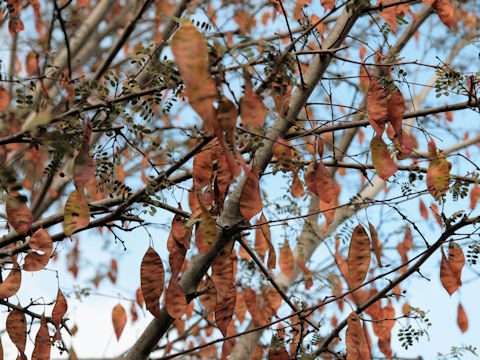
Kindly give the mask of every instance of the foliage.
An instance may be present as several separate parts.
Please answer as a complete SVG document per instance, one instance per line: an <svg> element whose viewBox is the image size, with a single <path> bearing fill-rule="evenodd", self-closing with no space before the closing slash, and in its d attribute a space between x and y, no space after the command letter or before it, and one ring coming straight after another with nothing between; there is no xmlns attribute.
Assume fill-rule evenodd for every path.
<svg viewBox="0 0 480 360"><path fill-rule="evenodd" d="M473 3L451 0L250 1L58 0L4 0L0 3L2 28L10 49L4 48L0 88L0 186L4 227L0 241L0 304L5 312L5 358L49 359L66 352L71 360L87 351L77 344L75 314L88 297L99 295L114 299L107 317L90 321L91 330L107 324L120 350L110 355L126 359L217 358L278 360L328 358L346 359L395 358L417 351L416 344L430 338L434 326L451 327L447 318L431 319L429 310L409 305L416 300L409 288L412 283L429 279L422 287L442 286L443 298L437 300L457 310L457 324L462 334L469 331L469 303L464 272L478 276L479 231L478 133L474 134L479 110L475 44L479 35L478 9ZM444 360L477 353L473 345L462 345L437 355ZM41 281L43 293L30 294L24 285Z"/></svg>

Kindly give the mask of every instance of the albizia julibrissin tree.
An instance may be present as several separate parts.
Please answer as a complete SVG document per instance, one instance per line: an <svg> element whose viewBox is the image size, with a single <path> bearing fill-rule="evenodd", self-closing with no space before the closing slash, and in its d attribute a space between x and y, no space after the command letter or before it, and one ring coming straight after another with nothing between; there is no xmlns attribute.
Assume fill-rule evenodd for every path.
<svg viewBox="0 0 480 360"><path fill-rule="evenodd" d="M88 233L105 239L105 249L140 247L144 258L106 258L106 263L88 264L97 273L88 287L117 282L118 271L126 264L137 263L138 279L123 295L137 301L120 300L111 313L116 338L130 347L122 359L171 358L287 359L392 357L391 339L397 336L407 349L430 325L424 310L409 305L405 287L421 274L429 258L442 259L432 266L445 290L451 295L460 288L465 256L472 267L480 251L476 207L478 196L478 116L476 54L471 53L480 28L474 2L455 0L327 0L269 1L4 0L2 24L6 37L0 86L0 179L5 229L0 240L0 258L3 265L0 303L6 315L6 331L22 358L49 359L52 346L75 354L70 345L74 325L69 319L64 279L51 272L51 281L59 290L26 301L19 290L22 276L46 272L61 257L74 278L91 255L81 245ZM144 305L151 322L137 339L120 337ZM458 298L444 299L458 305L458 326L463 333L468 329L468 317ZM158 221L169 225L163 239L149 236ZM26 342L33 343L33 353L25 355Z"/></svg>

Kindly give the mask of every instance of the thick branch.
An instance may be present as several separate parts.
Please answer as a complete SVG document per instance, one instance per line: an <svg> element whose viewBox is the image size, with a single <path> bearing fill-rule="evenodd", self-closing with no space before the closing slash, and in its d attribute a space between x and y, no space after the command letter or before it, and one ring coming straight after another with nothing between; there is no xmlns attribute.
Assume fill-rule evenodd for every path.
<svg viewBox="0 0 480 360"><path fill-rule="evenodd" d="M218 236L214 249L207 253L199 255L192 259L187 270L179 283L187 294L195 292L199 283L219 252L232 237L244 228L244 221L239 210L239 200L246 178L244 176L226 202L224 210L219 220ZM285 136L288 130L295 122L299 113L306 103L310 95L318 83L332 59L331 55L325 54L315 58L305 74L305 89L297 88L291 98L289 109L286 119L279 118L268 132L267 137L273 139ZM130 360L146 358L172 323L174 319L169 316L164 306L162 307L162 320L155 318L139 338L125 358ZM351 12L345 9L338 19L325 42L325 48L336 48L340 46L355 22L362 12L357 7ZM255 155L254 162L262 173L272 157L272 142L267 142Z"/></svg>

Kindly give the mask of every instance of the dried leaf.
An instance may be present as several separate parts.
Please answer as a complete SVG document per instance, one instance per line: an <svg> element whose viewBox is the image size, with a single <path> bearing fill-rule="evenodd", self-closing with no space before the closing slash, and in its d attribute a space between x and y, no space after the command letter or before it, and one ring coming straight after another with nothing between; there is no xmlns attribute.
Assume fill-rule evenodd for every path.
<svg viewBox="0 0 480 360"><path fill-rule="evenodd" d="M269 287L268 288L264 286L263 288L262 286L262 293L264 300L264 309L269 307L269 312L272 316L277 314L276 313L282 304L283 299L276 289Z"/></svg>
<svg viewBox="0 0 480 360"><path fill-rule="evenodd" d="M10 192L7 199L6 206L7 219L11 226L20 234L26 234L31 227L33 220L33 216L26 204L24 197L15 192Z"/></svg>
<svg viewBox="0 0 480 360"><path fill-rule="evenodd" d="M386 307L382 309L382 314L384 319L383 324L385 330L385 334L382 336L379 338L386 339L391 337L391 332L395 324L395 311L392 304L390 298Z"/></svg>
<svg viewBox="0 0 480 360"><path fill-rule="evenodd" d="M407 158L410 157L414 147L414 141L411 134L403 133L402 134L402 143L400 144L398 140L395 137L393 141L395 146L399 152L396 156L397 160L402 160Z"/></svg>
<svg viewBox="0 0 480 360"><path fill-rule="evenodd" d="M6 329L9 336L11 340L15 345L19 351L21 356L21 360L26 360L26 357L24 353L26 344L26 335L27 337L26 328L26 321L25 316L23 312L17 310L13 310L8 314L6 321Z"/></svg>
<svg viewBox="0 0 480 360"><path fill-rule="evenodd" d="M465 258L462 250L460 246L454 242L450 242L449 246L449 250L448 261L451 268L457 279L458 285L461 286L462 284L461 279L461 275L462 269L465 264Z"/></svg>
<svg viewBox="0 0 480 360"><path fill-rule="evenodd" d="M191 232L192 228L186 228L185 225L187 220L178 214L176 214L172 221L172 235L175 240L179 243L183 245L187 249L191 248L190 247ZM180 207L181 210L181 206Z"/></svg>
<svg viewBox="0 0 480 360"><path fill-rule="evenodd" d="M379 11L380 16L382 16L388 25L391 29L394 35L395 34L397 33L398 25L396 18L395 9L392 7L386 7L388 8L383 8L382 11ZM390 2L387 0L378 0L376 5L386 5Z"/></svg>
<svg viewBox="0 0 480 360"><path fill-rule="evenodd" d="M211 178L213 173L213 169L212 150L209 148L205 148L194 156L193 165L193 176L194 190L200 189L206 186L209 182ZM198 138L197 143L202 140Z"/></svg>
<svg viewBox="0 0 480 360"><path fill-rule="evenodd" d="M270 269L274 269L276 265L276 255L275 250L271 241L271 237L269 225L267 219L262 212L260 219L257 223L261 223L263 224L256 228L255 246L255 250L262 260L264 259L267 249L269 253L268 254L267 267Z"/></svg>
<svg viewBox="0 0 480 360"><path fill-rule="evenodd" d="M112 313L112 322L116 336L118 342L121 335L126 324L127 318L126 312L122 305L118 304L113 308Z"/></svg>
<svg viewBox="0 0 480 360"><path fill-rule="evenodd" d="M438 155L436 146L435 142L431 137L430 140L428 144L428 152L430 156L430 157L434 158Z"/></svg>
<svg viewBox="0 0 480 360"><path fill-rule="evenodd" d="M317 190L317 194L322 202L327 204L331 204L336 199L334 186L333 181L327 169L323 163L319 162L317 165L315 177L316 179L315 181Z"/></svg>
<svg viewBox="0 0 480 360"><path fill-rule="evenodd" d="M423 201L420 198L419 205L420 213L422 217L426 220L430 219L429 218L429 214L427 209Z"/></svg>
<svg viewBox="0 0 480 360"><path fill-rule="evenodd" d="M199 32L191 22L187 20L175 34L171 41L171 50L173 54L180 73L182 75L191 107L201 116L207 136L213 134L216 121L216 111L213 104L217 96L217 90L214 81L209 72L208 53L207 44L203 34Z"/></svg>
<svg viewBox="0 0 480 360"><path fill-rule="evenodd" d="M185 259L186 254L186 250L184 246L173 239L173 237L174 236L169 236L169 242L172 238L171 246L167 246L170 252L169 257L169 263L172 274L172 277L176 277L182 269Z"/></svg>
<svg viewBox="0 0 480 360"><path fill-rule="evenodd" d="M268 360L288 360L291 358L290 357L285 347L278 347L278 345L277 345L272 348L269 349L268 358Z"/></svg>
<svg viewBox="0 0 480 360"><path fill-rule="evenodd" d="M378 264L380 268L383 267L381 260L381 256L382 254L381 249L381 245L376 231L374 227L370 222L369 224L369 229L371 237L372 242L372 246L377 260L377 264Z"/></svg>
<svg viewBox="0 0 480 360"><path fill-rule="evenodd" d="M10 13L10 17L8 25L10 35L13 36L19 32L24 30L24 25L21 19L20 18L20 11L21 7L12 13ZM17 7L21 5L17 3Z"/></svg>
<svg viewBox="0 0 480 360"><path fill-rule="evenodd" d="M441 246L441 252L442 256L440 268L440 279L443 286L450 296L457 290L459 286L457 278L445 256L445 254Z"/></svg>
<svg viewBox="0 0 480 360"><path fill-rule="evenodd" d="M280 251L279 260L280 269L284 275L290 278L293 278L294 274L294 261L293 254L289 245L288 241L285 239L284 243Z"/></svg>
<svg viewBox="0 0 480 360"><path fill-rule="evenodd" d="M245 292L244 297L247 307L247 308L251 315L253 321L256 326L261 326L267 324L267 320L264 312L260 310L257 300L257 295L254 290L250 289L252 288L247 288Z"/></svg>
<svg viewBox="0 0 480 360"><path fill-rule="evenodd" d="M370 147L372 155L372 161L378 176L385 181L397 171L397 167L395 163L392 159L390 155L389 151L386 145L383 141L380 136L377 135L371 142Z"/></svg>
<svg viewBox="0 0 480 360"><path fill-rule="evenodd" d="M305 289L308 290L313 286L313 276L312 272L308 269L303 258L302 257L298 257L297 260L297 262L305 277L304 282L305 280Z"/></svg>
<svg viewBox="0 0 480 360"><path fill-rule="evenodd" d="M384 89L376 79L372 78L370 84L367 96L367 108L368 120L378 136L382 135L385 129L385 123L387 119L388 115L387 95Z"/></svg>
<svg viewBox="0 0 480 360"><path fill-rule="evenodd" d="M237 297L235 309L235 314L236 318L239 322L241 325L244 321L247 308L247 307L244 296L244 293L240 291L237 292Z"/></svg>
<svg viewBox="0 0 480 360"><path fill-rule="evenodd" d="M198 291L201 295L199 297L201 304L209 310L214 311L217 304L217 292L214 284L211 278L206 274L206 278L199 284Z"/></svg>
<svg viewBox="0 0 480 360"><path fill-rule="evenodd" d="M30 51L29 51L26 57L25 64L26 62L26 71L28 76L32 76L36 74L38 70L39 56L39 54L33 50L32 50Z"/></svg>
<svg viewBox="0 0 480 360"><path fill-rule="evenodd" d="M84 186L95 174L96 168L94 159L92 159L89 153L89 149L90 139L92 131L92 125L90 119L85 124L84 134L83 134L81 147L77 156L75 157L74 164L73 174L74 178L74 186L78 189Z"/></svg>
<svg viewBox="0 0 480 360"><path fill-rule="evenodd" d="M371 353L371 349L373 349L372 344L372 343L367 327L363 326L363 333L364 337L362 345L361 352L362 359L366 360L372 358Z"/></svg>
<svg viewBox="0 0 480 360"><path fill-rule="evenodd" d="M402 119L406 109L405 101L403 96L399 89L394 85L389 88L390 92L390 96L387 100L387 116L389 121L394 129L400 144L403 144ZM394 14L395 20L397 16ZM393 7L389 8L393 10Z"/></svg>
<svg viewBox="0 0 480 360"><path fill-rule="evenodd" d="M262 209L262 199L260 194L259 181L259 171L257 166L254 166L250 171L244 184L240 198L240 212L248 223L252 217L259 213Z"/></svg>
<svg viewBox="0 0 480 360"><path fill-rule="evenodd" d="M337 198L336 197L329 203L324 202L320 198L319 203L319 209L325 217L327 225L324 229L324 232L326 232L328 228L328 224L329 226L334 220L336 208L338 204L337 202Z"/></svg>
<svg viewBox="0 0 480 360"><path fill-rule="evenodd" d="M324 8L326 12L333 9L335 6L336 0L321 0L321 4Z"/></svg>
<svg viewBox="0 0 480 360"><path fill-rule="evenodd" d="M166 292L165 302L166 304L166 309L168 313L172 318L179 319L186 312L187 308L187 302L186 297L184 291L180 285L178 279L175 277L170 279L169 285Z"/></svg>
<svg viewBox="0 0 480 360"><path fill-rule="evenodd" d="M293 169L293 163L292 159L295 152L292 146L288 144L288 142L281 138L278 138L274 144L272 148L273 155L278 161L278 163L282 170L288 171Z"/></svg>
<svg viewBox="0 0 480 360"><path fill-rule="evenodd" d="M231 251L231 245L229 244L221 250L219 254L212 265L212 273L211 278L215 286L217 293L217 303L221 302L228 292L231 284L233 280L233 264L232 259L230 255Z"/></svg>
<svg viewBox="0 0 480 360"><path fill-rule="evenodd" d="M41 252L41 254L34 252L28 253L25 259L23 267L24 271L37 271L43 269L48 263L51 253L53 249L53 242L51 238L47 232L42 227L33 234L29 241L29 246L33 249Z"/></svg>
<svg viewBox="0 0 480 360"><path fill-rule="evenodd" d="M231 283L230 287L227 294L221 302L218 302L215 308L215 319L217 326L220 330L223 336L227 336L227 328L231 321L235 308L237 294L235 284Z"/></svg>
<svg viewBox="0 0 480 360"><path fill-rule="evenodd" d="M442 195L446 193L449 187L450 169L451 165L446 159L443 155L438 155L438 157L431 160L428 168L426 180L428 189L430 193L435 199L439 199Z"/></svg>
<svg viewBox="0 0 480 360"><path fill-rule="evenodd" d="M268 245L267 236L270 237L270 230L268 226L268 224L258 226L258 224L261 223L266 222L262 219L265 219L263 212L260 219L257 222L257 227L255 231L255 240L254 247L255 251L260 259L263 261L268 249Z"/></svg>
<svg viewBox="0 0 480 360"><path fill-rule="evenodd" d="M318 164L317 162L310 162L305 173L304 177L304 181L307 187L313 194L318 195L318 191L316 183L316 172Z"/></svg>
<svg viewBox="0 0 480 360"><path fill-rule="evenodd" d="M136 310L135 302L131 302L130 311L131 319L132 323L136 322L138 319L138 314Z"/></svg>
<svg viewBox="0 0 480 360"><path fill-rule="evenodd" d="M3 112L8 106L10 102L10 96L7 90L0 86L0 112Z"/></svg>
<svg viewBox="0 0 480 360"><path fill-rule="evenodd" d="M68 198L65 205L64 214L64 232L66 236L71 236L74 232L84 228L89 225L90 217L90 212L88 204L86 200L83 186L75 190Z"/></svg>
<svg viewBox="0 0 480 360"><path fill-rule="evenodd" d="M238 112L235 104L225 97L222 97L221 101L218 106L217 117L220 128L225 132L227 140L233 144L235 143L235 136L236 124L238 116Z"/></svg>
<svg viewBox="0 0 480 360"><path fill-rule="evenodd" d="M475 185L471 191L470 194L470 201L471 199L470 205L470 209L474 209L476 207L478 200L480 197L480 186L476 185Z"/></svg>
<svg viewBox="0 0 480 360"><path fill-rule="evenodd" d="M219 146L215 146L214 156L217 161L216 183L217 183L220 192L225 197L231 184L233 180L234 176L231 171L226 157L224 153Z"/></svg>
<svg viewBox="0 0 480 360"><path fill-rule="evenodd" d="M322 138L320 137L316 137L315 140L317 145L316 147L317 153L320 159L324 158L323 157L324 151L324 142Z"/></svg>
<svg viewBox="0 0 480 360"><path fill-rule="evenodd" d="M392 352L390 343L391 339L389 338L383 338L378 340L378 345L379 349L388 359L392 359Z"/></svg>
<svg viewBox="0 0 480 360"><path fill-rule="evenodd" d="M303 195L304 193L304 191L302 183L296 172L292 170L292 181L291 192L292 196L297 197L299 197Z"/></svg>
<svg viewBox="0 0 480 360"><path fill-rule="evenodd" d="M138 305L142 308L143 306L144 300L143 293L141 287L142 286L139 286L136 291L136 301Z"/></svg>
<svg viewBox="0 0 480 360"><path fill-rule="evenodd" d="M59 289L57 293L57 297L52 313L52 319L54 323L56 328L56 332L54 338L54 340L60 339L60 326L61 320L66 313L68 309L68 306L65 298L63 294L60 289Z"/></svg>
<svg viewBox="0 0 480 360"><path fill-rule="evenodd" d="M455 13L455 10L450 0L435 0L432 5L433 8L438 15L440 19L445 25L451 29L455 29L457 22L457 17Z"/></svg>
<svg viewBox="0 0 480 360"><path fill-rule="evenodd" d="M142 302L145 301L146 307L154 316L160 319L161 318L159 301L164 288L164 283L165 273L162 261L156 251L151 247L149 247L142 260L141 267L141 292L143 296Z"/></svg>
<svg viewBox="0 0 480 360"><path fill-rule="evenodd" d="M249 77L245 79L245 89L244 96L240 102L240 113L243 124L250 125L257 128L261 128L263 123L266 118L266 109L262 99L258 94L253 91L251 81Z"/></svg>
<svg viewBox="0 0 480 360"><path fill-rule="evenodd" d="M16 294L20 287L21 281L21 271L16 260L16 256L12 258L12 269L7 277L0 285L0 299L8 298Z"/></svg>
<svg viewBox="0 0 480 360"><path fill-rule="evenodd" d="M347 322L347 328L345 340L347 351L347 360L358 360L362 359L361 355L361 351L364 338L363 330L360 319L356 313L352 312L348 317Z"/></svg>
<svg viewBox="0 0 480 360"><path fill-rule="evenodd" d="M35 340L35 344L31 360L50 360L50 354L51 344L46 319L43 313L40 321L40 327L37 333Z"/></svg>
<svg viewBox="0 0 480 360"><path fill-rule="evenodd" d="M116 284L118 272L118 265L116 259L114 259L112 258L110 262L110 269L107 274L107 276L113 284Z"/></svg>
<svg viewBox="0 0 480 360"><path fill-rule="evenodd" d="M210 251L213 247L217 240L217 229L215 219L206 211L202 211L202 218L197 228L195 235L195 243L198 250L202 253Z"/></svg>
<svg viewBox="0 0 480 360"><path fill-rule="evenodd" d="M468 322L468 318L464 309L461 303L459 303L457 313L457 323L462 333L465 333L468 329L469 324Z"/></svg>
<svg viewBox="0 0 480 360"><path fill-rule="evenodd" d="M382 309L380 300L378 300L375 302L365 310L366 313L371 316L371 318L375 320L380 318ZM367 295L369 299L370 298L377 294L378 292L373 283Z"/></svg>
<svg viewBox="0 0 480 360"><path fill-rule="evenodd" d="M362 284L367 274L371 259L370 242L368 235L362 225L359 224L354 230L352 236L350 244L347 262L348 264L349 283L351 288L356 288Z"/></svg>

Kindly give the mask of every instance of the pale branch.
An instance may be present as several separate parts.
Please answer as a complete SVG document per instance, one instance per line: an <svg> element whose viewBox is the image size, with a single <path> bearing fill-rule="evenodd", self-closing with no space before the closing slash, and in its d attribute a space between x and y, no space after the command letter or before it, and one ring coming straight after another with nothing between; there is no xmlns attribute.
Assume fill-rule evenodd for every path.
<svg viewBox="0 0 480 360"><path fill-rule="evenodd" d="M71 80L72 78L72 56L70 46L70 42L68 34L66 28L65 22L62 15L62 11L59 7L56 1L57 0L53 0L55 10L57 14L56 16L60 24L61 29L64 36L66 55L66 66L68 70L68 79Z"/></svg>
<svg viewBox="0 0 480 360"><path fill-rule="evenodd" d="M309 33L317 26L321 23L324 24L328 24L337 21L338 17L330 16L335 11L333 11L315 23L308 26L304 26L291 29L292 30L263 38L246 41L236 44L229 49L229 53L235 50L261 44L288 37L292 34L304 33L300 36L302 37ZM404 4L413 4L420 3L422 0L402 0L383 5L382 8L392 7ZM370 6L363 10L363 15L379 10L379 6ZM230 70L240 69L246 65L239 65L223 69L222 72ZM262 61L257 59L249 63L249 65L254 65L262 63ZM340 47L339 49L323 50L325 52L339 51L345 47ZM211 36L215 37L224 36L224 33L216 33ZM220 70L216 68L212 68L211 73L216 73ZM237 34L237 31L230 31L229 33ZM313 53L319 53L318 51Z"/></svg>
<svg viewBox="0 0 480 360"><path fill-rule="evenodd" d="M179 18L189 2L189 0L182 0L177 6L174 11L172 15L166 23L162 32L162 38L165 40L169 38L173 32L176 25L175 18ZM42 203L36 208L38 209L37 216L42 213L48 209L55 199L49 197L45 199L37 199ZM160 56L162 50L164 45L165 41L157 47L152 55L154 59L159 60L154 56ZM55 183L57 192L59 192L66 186L67 182L59 180L56 184ZM140 76L146 75L146 78L144 78L145 82L149 79L150 75L146 70L145 66L140 72ZM127 95L121 94L120 99L124 95L124 99L118 102L126 101L129 100L128 96L136 96L132 94ZM91 143L92 144L96 143L100 138L100 136L98 133L97 136L92 138ZM146 65L152 65L149 61ZM99 116L105 117L104 113ZM150 90L144 90L147 92ZM139 80L137 78L137 83Z"/></svg>
<svg viewBox="0 0 480 360"><path fill-rule="evenodd" d="M159 59L167 41L173 33L177 25L176 19L180 18L182 14L185 10L190 2L190 0L181 0L175 8L172 14L167 21L164 26L162 33L162 39L164 40L153 49L150 54L149 59L139 72L135 77L136 83L142 88L152 79L156 69L160 68L160 63Z"/></svg>
<svg viewBox="0 0 480 360"><path fill-rule="evenodd" d="M124 45L135 28L138 22L146 11L154 1L152 0L145 0L141 7L128 23L125 28L122 34L113 46L111 47L109 52L104 60L95 73L92 79L100 80L102 76L107 70L110 65L122 47Z"/></svg>
<svg viewBox="0 0 480 360"><path fill-rule="evenodd" d="M246 176L244 176L226 202L223 213L218 221L218 232L217 241L213 249L206 253L198 255L191 260L188 268L180 281L181 286L186 294L195 292L198 285L220 251L232 237L244 228L244 220L240 213L239 202L242 190L246 180ZM305 88L296 88L291 98L286 119L278 118L266 135L273 139L285 136L289 128L294 124L298 114L306 103L310 95L323 75L332 58L328 53L316 57L305 73ZM166 309L162 306L161 313L161 320L155 318L141 335L125 358L130 360L145 359L149 354L172 323L174 319L168 315ZM361 8L352 3L353 11L344 10L335 24L324 43L324 48L334 48L340 46L361 13ZM260 148L255 154L253 162L262 173L272 158L272 143L266 143L264 147Z"/></svg>
<svg viewBox="0 0 480 360"><path fill-rule="evenodd" d="M70 39L70 57L74 57L88 41L102 20L103 21L116 2L116 0L101 0L82 23L79 29L75 32L75 36ZM54 60L52 66L47 74L48 79L40 85L39 81L36 85L36 90L34 96L34 103L38 102L38 97L41 92L42 87L51 88L55 81L60 75L67 65L68 59L68 52L65 47ZM22 129L26 129L30 127L30 123L35 119L36 114L33 112L28 117L22 127Z"/></svg>
<svg viewBox="0 0 480 360"><path fill-rule="evenodd" d="M307 263L317 246L326 238L332 234L341 223L352 215L357 209L353 207L346 207L340 211L337 209L333 223L329 225L322 238L317 238L315 232L311 230L320 228L315 221L307 220L298 239L297 245L294 250L294 276L292 280L281 273L276 279L282 289L286 291L290 288L300 271L299 267L295 261L298 257L302 257ZM391 49L386 59L392 58L401 51L408 41L415 33L433 11L432 6L424 6L418 15L418 18L410 24ZM239 339L230 357L231 360L244 360L248 359L256 344L259 340L261 336L261 332L257 332L248 335ZM336 156L337 161L342 160L343 156L350 145L356 133L356 127L348 130L343 134L339 145L340 155ZM384 181L378 178L373 181L372 187L366 189L362 192L361 199L373 199L384 186ZM309 205L309 209L318 209L318 197L313 194ZM353 122L361 121L364 115L359 113L355 117ZM365 96L360 107L365 107L366 103L366 96ZM336 168L335 167L330 170L332 177Z"/></svg>
<svg viewBox="0 0 480 360"><path fill-rule="evenodd" d="M9 80L11 80L8 85L8 92L11 97L13 94L13 88L14 82L13 82L15 75L15 62L17 54L17 48L18 34L15 34L15 35L11 37L10 53L9 60Z"/></svg>
<svg viewBox="0 0 480 360"><path fill-rule="evenodd" d="M123 23L129 13L131 13L135 7L136 1L129 1L122 9L120 13L115 15L105 27L100 30L95 32L86 44L84 45L73 59L74 68L85 64L90 59L97 58L99 61L107 49L100 46L99 45L103 39L121 29L125 26Z"/></svg>
<svg viewBox="0 0 480 360"><path fill-rule="evenodd" d="M33 100L35 104L38 100L44 88L49 87L49 96L54 97L59 87L53 86L58 79L66 65L74 57L78 54L91 46L88 41L100 23L111 9L115 0L101 0L93 10L88 17L82 24L80 28L70 40L69 45L69 52L64 48L54 60L53 65L45 76L36 81L35 89L33 93ZM28 133L26 130L34 126L38 113L37 111L31 111L25 120L21 128L23 133ZM6 164L11 165L21 158L21 149L8 153ZM118 15L117 19L107 26L106 31L102 33L105 35L114 28L114 24L122 19ZM48 188L44 187L41 192L44 196ZM74 60L75 65L79 65L75 59ZM47 210L44 206L41 210ZM50 198L50 203L54 200ZM87 53L89 57L92 54ZM50 185L50 180L48 180L49 185Z"/></svg>

